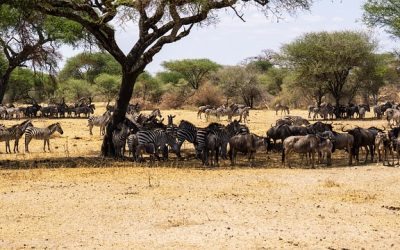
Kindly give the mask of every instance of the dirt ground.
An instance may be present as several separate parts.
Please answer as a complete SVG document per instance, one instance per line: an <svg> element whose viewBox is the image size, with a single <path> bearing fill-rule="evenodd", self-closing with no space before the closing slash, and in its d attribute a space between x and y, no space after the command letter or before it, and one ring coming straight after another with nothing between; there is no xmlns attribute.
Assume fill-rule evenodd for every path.
<svg viewBox="0 0 400 250"><path fill-rule="evenodd" d="M151 249L155 248L204 249L250 248L353 249L400 248L400 167L386 167L376 163L347 167L344 153L334 154L333 167L327 168L321 164L315 169L310 169L298 161L295 169L285 169L279 164L279 154L258 153L256 167L250 167L244 159L234 168L224 161L218 169L203 168L197 160L176 161L175 159L149 167L148 163L140 165L127 161L116 162L98 158L101 140L96 127L93 137L89 135L86 119L34 120L34 125L39 127L60 121L65 132L50 141L52 152L42 153L42 141L33 141L30 145L30 154L23 153L24 143L20 142L20 154L0 154L0 249L39 248L122 248ZM262 135L278 117L271 111L251 111L249 126L253 132ZM196 119L196 111L161 111L165 114L177 114L176 120L185 119L205 127L207 122ZM385 121L333 121L337 129L346 124L364 126L383 126ZM306 112L295 110L293 114L306 116ZM14 124L18 121L3 121L8 125ZM186 154L190 154L190 146L186 145ZM97 108L96 113L103 113L102 108ZM0 152L4 152L3 143Z"/></svg>

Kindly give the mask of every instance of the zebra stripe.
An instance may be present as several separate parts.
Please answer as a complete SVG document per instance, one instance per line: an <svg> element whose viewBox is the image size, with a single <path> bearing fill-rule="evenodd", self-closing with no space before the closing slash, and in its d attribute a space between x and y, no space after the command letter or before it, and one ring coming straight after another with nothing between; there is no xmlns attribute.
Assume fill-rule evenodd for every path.
<svg viewBox="0 0 400 250"><path fill-rule="evenodd" d="M12 140L15 140L16 136L17 128L18 130L18 125L15 125L13 126L0 131L0 141L5 141L6 149L6 153L11 153L10 144L9 142Z"/></svg>
<svg viewBox="0 0 400 250"><path fill-rule="evenodd" d="M123 156L125 151L125 147L126 141L129 135L130 131L129 127L125 123L121 123L123 124L119 126L122 128L118 130L118 129L113 131L112 136L113 143L116 155L116 157L121 157Z"/></svg>
<svg viewBox="0 0 400 250"><path fill-rule="evenodd" d="M195 143L196 139L197 127L188 121L182 120L179 125L177 131L177 136L179 145L179 149L185 140L186 140L191 143Z"/></svg>
<svg viewBox="0 0 400 250"><path fill-rule="evenodd" d="M48 146L48 150L50 151L49 140L51 135L57 131L61 134L63 134L63 131L60 124L59 123L55 123L45 128L29 127L26 128L25 133L25 151L29 153L29 151L28 147L31 140L34 139L40 140L44 140L44 145L43 150L45 151L46 142Z"/></svg>
<svg viewBox="0 0 400 250"><path fill-rule="evenodd" d="M112 112L108 111L101 116L92 116L88 118L88 124L90 135L92 135L92 130L94 126L96 126L100 127L100 135L104 135L105 133L105 128L110 121L111 119L111 113Z"/></svg>
<svg viewBox="0 0 400 250"><path fill-rule="evenodd" d="M168 133L162 130L149 130L147 131L139 131L136 133L138 144L138 145L153 144L156 151L155 154L156 158L159 158L157 153L157 149L161 148L164 153L167 149L166 145L168 145L175 151L179 158L180 155L179 152L178 144L175 137Z"/></svg>

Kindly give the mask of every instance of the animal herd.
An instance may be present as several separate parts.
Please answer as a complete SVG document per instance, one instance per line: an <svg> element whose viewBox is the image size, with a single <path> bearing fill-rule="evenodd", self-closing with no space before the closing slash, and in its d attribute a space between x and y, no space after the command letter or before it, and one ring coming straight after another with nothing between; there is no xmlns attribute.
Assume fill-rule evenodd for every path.
<svg viewBox="0 0 400 250"><path fill-rule="evenodd" d="M235 165L238 153L246 155L250 164L254 164L257 151L261 150L266 151L266 154L277 153L281 154L281 163L285 166L292 166L294 153L300 154L302 160L314 167L316 163L332 164L332 158L334 153L339 150L345 151L348 159L348 164L352 165L354 161L359 162L361 148L366 152L364 162L368 162L368 155L374 162L374 155L385 164L395 165L395 155L399 165L400 151L400 127L391 127L387 132L385 127L381 128L373 127L367 128L342 126L340 131L335 131L331 123L318 121L311 124L308 120L300 116L288 115L276 120L275 125L268 129L263 136L253 134L246 125L237 120L231 120L236 115L242 118L249 115L248 107L235 104L223 108L229 110L227 126L217 122L210 123L205 127L198 127L186 120L182 120L175 125L173 115L168 115L168 121L166 125L159 109L155 109L148 115L141 113L139 105L130 105L124 121L117 125L112 134L112 141L116 157L124 157L127 144L128 153L132 160L140 162L145 161L143 154L149 154L151 161L168 159L168 154L172 152L180 159L182 158L182 146L185 141L193 145L193 155L205 165L218 165L221 160L230 160L231 165ZM44 128L35 128L30 119L10 127L0 126L0 141L6 142L6 152L11 154L10 141L15 141L13 152L19 152L18 146L20 138L25 134L25 151L29 153L29 144L32 139L43 140L43 151L50 150L49 137L56 132L64 134L59 122ZM89 134L93 135L93 127L100 127L100 135L105 135L105 129L111 120L113 110L111 106L107 105L107 110L102 116L90 116L88 120ZM399 110L391 106L385 109L386 117L394 120L393 125L399 125L396 120L400 114ZM200 107L197 115L200 119L201 114L210 115L209 108Z"/></svg>

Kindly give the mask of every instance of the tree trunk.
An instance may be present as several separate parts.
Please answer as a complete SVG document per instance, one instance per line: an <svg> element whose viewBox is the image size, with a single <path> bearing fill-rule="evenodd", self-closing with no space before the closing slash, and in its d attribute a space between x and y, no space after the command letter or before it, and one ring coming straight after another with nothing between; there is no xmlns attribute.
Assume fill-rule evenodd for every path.
<svg viewBox="0 0 400 250"><path fill-rule="evenodd" d="M111 121L108 125L106 129L106 133L103 139L102 149L101 147L102 156L107 157L115 157L115 151L114 146L112 140L112 134L118 124L122 122L125 118L126 111L130 100L132 96L134 86L137 78L142 71L138 71L131 73L124 69L122 77L122 81L120 89L119 96L116 101L115 110L112 117Z"/></svg>
<svg viewBox="0 0 400 250"><path fill-rule="evenodd" d="M11 73L13 69L12 68L8 68L2 76L1 74L0 83L0 104L2 104L6 90L7 90L7 88Z"/></svg>
<svg viewBox="0 0 400 250"><path fill-rule="evenodd" d="M334 96L335 102L335 110L334 112L337 119L340 118L341 118L340 107L340 98L341 100L340 96Z"/></svg>

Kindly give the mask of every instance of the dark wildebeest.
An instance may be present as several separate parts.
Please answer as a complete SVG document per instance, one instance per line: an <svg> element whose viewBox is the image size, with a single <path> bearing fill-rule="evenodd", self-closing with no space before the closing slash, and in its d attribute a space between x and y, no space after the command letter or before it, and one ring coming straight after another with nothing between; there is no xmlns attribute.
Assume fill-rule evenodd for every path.
<svg viewBox="0 0 400 250"><path fill-rule="evenodd" d="M282 158L282 162L283 166L287 160L289 167L291 166L289 158L289 155L293 152L304 154L310 154L312 168L314 169L315 153L323 152L332 152L332 144L330 140L313 134L311 135L299 136L291 136L287 138L283 142ZM330 163L330 153L328 155L328 166Z"/></svg>
<svg viewBox="0 0 400 250"><path fill-rule="evenodd" d="M283 140L291 135L290 127L289 126L284 124L285 125L275 126L270 128L267 132L267 138L272 139L274 143L275 144L277 140L281 140L283 143Z"/></svg>
<svg viewBox="0 0 400 250"><path fill-rule="evenodd" d="M203 165L208 165L209 163L209 155L211 159L211 166L218 165L219 163L219 150L220 152L222 146L222 142L218 136L212 132L211 132L207 134L202 154L203 155L202 159Z"/></svg>
<svg viewBox="0 0 400 250"><path fill-rule="evenodd" d="M371 160L373 163L374 152L375 138L378 132L383 132L383 131L377 128L373 127L366 129L358 127L348 130L344 130L344 126L341 131L351 134L354 138L354 142L352 150L352 155L356 158L357 164L359 161L359 151L360 147L364 147L366 151L366 155L364 163L368 162L367 161L368 155L370 152L371 156Z"/></svg>
<svg viewBox="0 0 400 250"><path fill-rule="evenodd" d="M389 138L388 134L387 134L383 132L378 132L375 138L375 148L378 152L378 161L376 162L380 162L383 161L383 164L384 166L386 161L388 165L391 165L388 158L388 154L389 152L392 156L392 162L394 166L394 157L392 147L392 143ZM382 158L383 156L383 160Z"/></svg>
<svg viewBox="0 0 400 250"><path fill-rule="evenodd" d="M352 165L352 157L353 159L352 152L352 148L354 143L354 139L353 135L346 133L338 133L334 131L326 131L320 134L324 137L332 138L333 146L333 148L332 153L336 150L346 150L348 153L349 161L349 165Z"/></svg>
<svg viewBox="0 0 400 250"><path fill-rule="evenodd" d="M241 152L247 154L248 156L249 161L253 166L254 162L255 156L258 146L259 147L266 144L266 138L260 137L254 134L239 134L230 138L229 143L230 147L229 152L229 156L231 161L231 165L235 165L237 152Z"/></svg>

